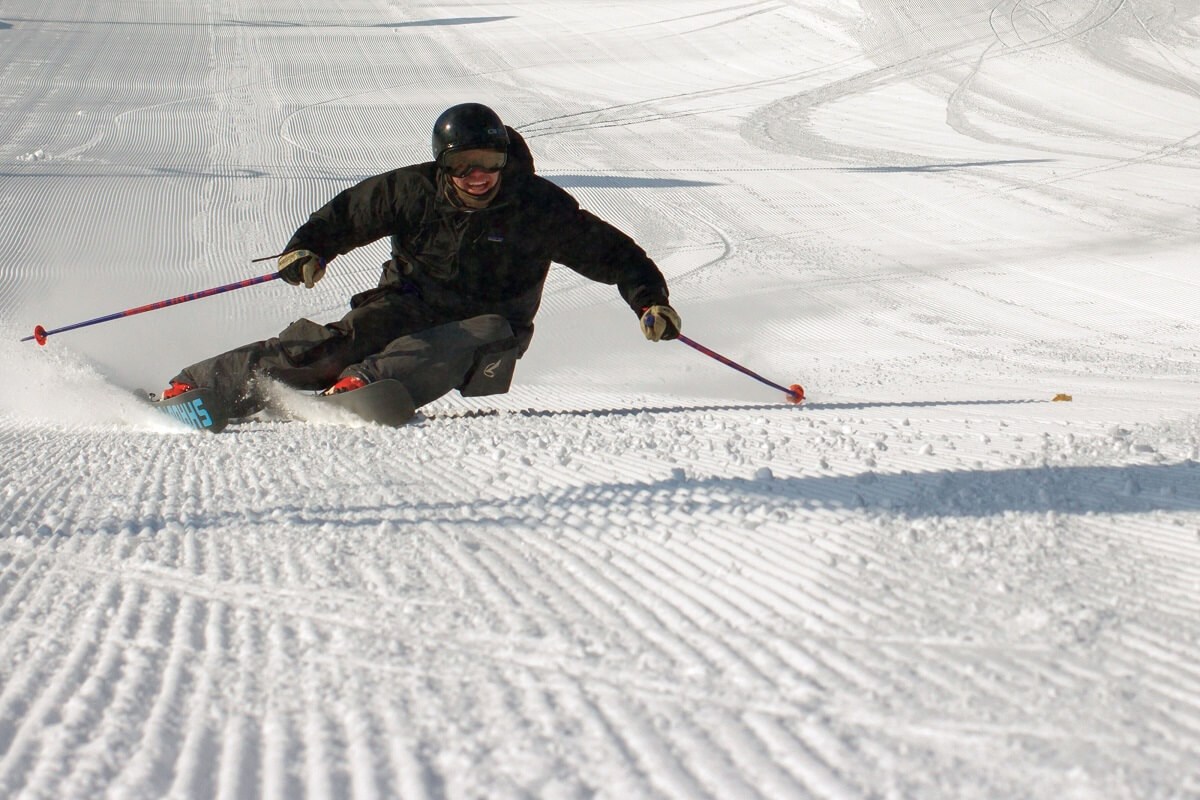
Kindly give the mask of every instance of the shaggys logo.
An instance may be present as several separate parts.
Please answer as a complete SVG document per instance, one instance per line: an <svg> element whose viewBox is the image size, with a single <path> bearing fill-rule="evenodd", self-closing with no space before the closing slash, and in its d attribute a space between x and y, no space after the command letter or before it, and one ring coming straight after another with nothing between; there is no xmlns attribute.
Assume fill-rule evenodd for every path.
<svg viewBox="0 0 1200 800"><path fill-rule="evenodd" d="M197 398L182 404L165 406L161 409L171 416L189 426L200 429L210 427L214 424L211 416L205 407L203 398Z"/></svg>

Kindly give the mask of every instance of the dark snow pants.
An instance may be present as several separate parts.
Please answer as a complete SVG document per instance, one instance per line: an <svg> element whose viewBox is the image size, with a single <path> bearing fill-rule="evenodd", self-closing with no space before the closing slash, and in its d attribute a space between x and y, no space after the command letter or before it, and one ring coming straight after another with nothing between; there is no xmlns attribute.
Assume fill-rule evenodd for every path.
<svg viewBox="0 0 1200 800"><path fill-rule="evenodd" d="M418 408L457 388L467 397L507 392L517 357L522 349L504 317L489 314L462 320L443 319L414 295L396 291L374 290L352 298L352 310L339 321L323 325L303 318L289 325L276 337L246 345L184 368L174 380L212 389L215 401L228 407L232 416L247 416L263 408L266 400L256 382L263 378L273 379L299 390L323 390L344 376L356 375L368 381L393 378L404 383Z"/></svg>

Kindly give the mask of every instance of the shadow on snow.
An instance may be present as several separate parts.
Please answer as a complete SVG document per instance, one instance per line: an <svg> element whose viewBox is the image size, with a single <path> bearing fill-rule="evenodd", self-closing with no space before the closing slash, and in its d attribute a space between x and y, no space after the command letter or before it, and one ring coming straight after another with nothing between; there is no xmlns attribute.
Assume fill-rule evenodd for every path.
<svg viewBox="0 0 1200 800"><path fill-rule="evenodd" d="M697 187L722 185L714 182L699 181L670 178L647 178L623 176L581 175L542 175L563 189L582 188L605 188L628 189L652 188Z"/></svg>
<svg viewBox="0 0 1200 800"><path fill-rule="evenodd" d="M457 17L362 25L326 24L316 24L293 22L255 22L228 20L224 24L246 27L278 27L301 28L341 28L352 27L394 29L423 27L459 26L463 25L482 24L513 19L512 15L505 16Z"/></svg>
<svg viewBox="0 0 1200 800"><path fill-rule="evenodd" d="M885 173L902 173L939 172L980 167L1005 166L1023 164L1030 164L1051 163L1056 159L1014 159L1012 160L1002 160L903 166L843 167L836 170L844 172Z"/></svg>
<svg viewBox="0 0 1200 800"><path fill-rule="evenodd" d="M225 19L215 26L314 29L341 28L370 28L391 29L469 25L487 23L514 19L512 15L501 16L457 17L362 25L281 21L253 21ZM75 25L179 27L215 27L213 22L175 22L160 20L77 20L46 18L10 18L18 22L29 23L67 23ZM0 30L11 28L13 24L0 21Z"/></svg>
<svg viewBox="0 0 1200 800"><path fill-rule="evenodd" d="M860 410L886 408L920 408L1041 404L1053 401L1040 399L1011 399L1013 400L899 401L825 403L806 402L801 406L783 402L774 404L754 403L743 403L649 406L625 408L550 410L536 409L502 410L495 409L449 410L421 414L417 421L447 419L512 416L531 417L616 417L644 414L667 414L724 411L751 411L785 413L797 413L801 411L848 410Z"/></svg>
<svg viewBox="0 0 1200 800"><path fill-rule="evenodd" d="M542 494L467 503L483 512L475 519L462 517L463 504L451 503L412 506L436 514L437 508L455 509L443 523L506 524L500 508L513 509L513 518L524 516L518 509L536 509L529 521L535 526L546 520L545 507L567 507L586 515L588 508L608 517L623 508L631 516L652 509L670 509L673 515L706 517L750 508L767 513L800 509L886 513L911 518L956 517L983 518L1012 514L1141 514L1156 511L1200 511L1200 463L1189 460L1177 464L1151 465L1017 468L1013 469L883 473L869 472L852 475L735 478L719 477L689 478L685 469L670 478L650 482L602 483Z"/></svg>
<svg viewBox="0 0 1200 800"><path fill-rule="evenodd" d="M980 520L1015 515L1113 515L1200 511L1200 462L1189 460L1174 464L1154 465L1042 467L886 473L866 472L850 475L810 475L779 477L763 472L752 477L690 477L682 466L661 480L596 483L499 498L433 502L406 502L398 491L395 500L368 505L308 503L302 506L270 507L194 515L184 524L191 530L268 525L296 528L334 525L343 530L373 530L386 523L398 529L434 526L443 531L461 528L493 530L521 526L534 530L558 526L563 513L547 513L547 509L561 509L580 519L648 518L669 514L673 525L686 527L691 519L720 522L737 529L749 513L762 524L773 518L781 524L795 524L795 512L831 511L858 515L844 523L852 525L881 516L910 519L964 518ZM82 527L67 520L61 527L37 526L36 533L42 536L111 533L127 529L160 530L179 517L169 510L133 519L111 519L98 527Z"/></svg>

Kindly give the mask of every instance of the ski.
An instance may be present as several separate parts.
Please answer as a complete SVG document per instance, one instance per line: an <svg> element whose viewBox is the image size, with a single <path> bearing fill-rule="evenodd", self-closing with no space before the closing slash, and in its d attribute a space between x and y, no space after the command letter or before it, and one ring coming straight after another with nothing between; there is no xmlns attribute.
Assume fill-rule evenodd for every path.
<svg viewBox="0 0 1200 800"><path fill-rule="evenodd" d="M162 413L191 428L217 433L223 430L228 424L230 420L229 416L221 411L218 405L211 401L208 388L199 387L167 399L157 399L152 395L142 390L134 391L135 396L149 404Z"/></svg>
<svg viewBox="0 0 1200 800"><path fill-rule="evenodd" d="M271 411L287 418L300 421L335 422L341 411L363 420L390 427L396 427L406 424L416 416L416 410L411 397L403 384L395 380L383 380L371 383L358 389L334 395L322 395L292 394L286 397L278 397L268 405ZM200 387L168 399L161 400L142 390L134 391L136 396L159 411L191 428L217 433L225 429L232 420L210 398L208 389Z"/></svg>
<svg viewBox="0 0 1200 800"><path fill-rule="evenodd" d="M278 387L267 393L269 411L291 420L315 422L335 422L345 419L348 414L366 421L390 427L397 427L408 423L417 413L412 399L404 384L396 380L385 379L370 383L360 388L333 395L314 394Z"/></svg>
<svg viewBox="0 0 1200 800"><path fill-rule="evenodd" d="M370 383L360 388L332 395L317 395L316 400L319 405L347 411L365 420L390 427L397 427L408 423L416 414L416 408L408 391L400 381L388 379Z"/></svg>

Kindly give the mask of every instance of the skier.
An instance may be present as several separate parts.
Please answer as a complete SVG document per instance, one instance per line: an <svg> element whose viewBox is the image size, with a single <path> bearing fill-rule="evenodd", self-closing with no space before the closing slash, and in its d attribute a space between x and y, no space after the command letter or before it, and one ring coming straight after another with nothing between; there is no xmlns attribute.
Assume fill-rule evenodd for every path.
<svg viewBox="0 0 1200 800"><path fill-rule="evenodd" d="M616 285L625 302L637 313L646 338L653 341L679 337L681 319L668 303L668 289L659 268L628 235L583 209L571 195L535 173L532 156L524 139L485 104L469 103L449 107L437 119L432 132L433 161L399 168L367 179L335 196L295 232L278 260L279 274L287 283L313 289L335 257L390 235L392 252L376 288L352 296L347 315L327 325L300 318L276 337L249 344L184 368L160 397L166 400L201 386L232 417L249 416L266 405L259 381L267 377L298 389L338 394L387 378L402 382L417 408L456 388L467 397L507 392L516 362L528 348L550 263L558 262L595 281Z"/></svg>

